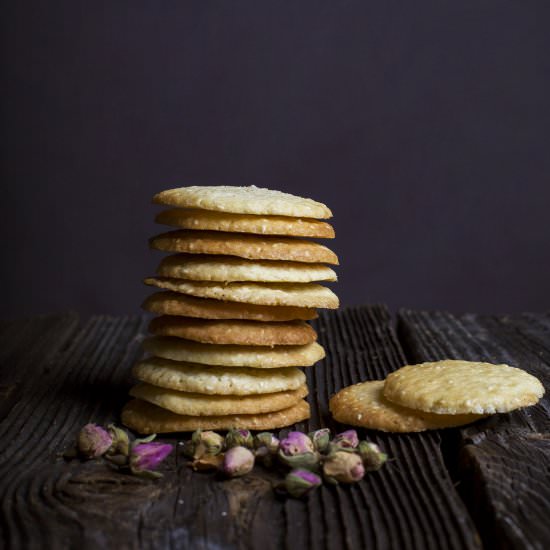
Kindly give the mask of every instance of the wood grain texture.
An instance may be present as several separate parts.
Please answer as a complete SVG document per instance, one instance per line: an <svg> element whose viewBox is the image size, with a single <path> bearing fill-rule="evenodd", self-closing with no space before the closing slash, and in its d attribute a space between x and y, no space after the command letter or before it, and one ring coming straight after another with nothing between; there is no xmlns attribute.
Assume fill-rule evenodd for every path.
<svg viewBox="0 0 550 550"><path fill-rule="evenodd" d="M410 363L450 358L507 363L524 369L539 378L548 391L538 405L507 414L499 414L453 433L458 435L456 451L460 453L457 475L461 480L461 489L488 548L526 548L541 549L550 547L550 526L547 518L550 505L550 404L548 393L550 386L550 314L528 314L513 316L452 315L447 313L402 311L399 316L398 331Z"/></svg>
<svg viewBox="0 0 550 550"><path fill-rule="evenodd" d="M102 424L117 420L130 386L130 366L140 355L140 344L146 329L147 317L118 318L96 317L76 329L74 318L51 319L64 327L47 338L44 324L30 324L18 342L9 342L15 330L5 325L0 335L0 348L11 345L8 360L26 366L26 391L14 394L12 405L0 423L0 431L5 436L0 455L0 489L1 501L0 546L17 549L33 547L134 548L251 549L300 548L321 549L344 548L401 549L480 548L478 535L444 465L440 433L402 435L368 433L369 438L381 445L394 460L355 486L322 487L306 501L287 500L276 497L271 488L276 479L273 473L256 467L254 475L232 480L218 480L214 474L192 474L181 455L180 436L160 438L176 444L177 449L162 466L165 477L155 482L127 476L113 471L101 461L65 461L57 454L70 445L80 427L90 421ZM299 425L300 430L335 425L328 415L328 397L344 386L367 378L380 378L406 362L385 308L363 307L322 315L315 325L328 357L307 372L313 416L309 422ZM40 333L51 343L45 354L35 354L28 345Z"/></svg>

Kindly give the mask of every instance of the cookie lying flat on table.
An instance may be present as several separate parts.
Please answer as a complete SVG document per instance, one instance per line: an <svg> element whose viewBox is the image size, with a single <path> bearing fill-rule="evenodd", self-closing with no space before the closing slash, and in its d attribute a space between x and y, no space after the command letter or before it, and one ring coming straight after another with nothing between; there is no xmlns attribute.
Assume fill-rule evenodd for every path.
<svg viewBox="0 0 550 550"><path fill-rule="evenodd" d="M215 344L252 345L264 346L285 345L304 345L316 341L317 335L314 329L308 324L302 321L276 322L264 322L241 320L215 320L197 319L173 316L162 316L152 320L149 326L149 331L154 334L165 336L173 336L198 342Z"/></svg>
<svg viewBox="0 0 550 550"><path fill-rule="evenodd" d="M506 365L456 360L446 360L437 362L432 362L406 366L388 375L384 388L384 396L389 400L402 406L439 414L463 414L468 413L483 414L505 412L535 404L544 395L544 388L538 379L523 370Z"/></svg>
<svg viewBox="0 0 550 550"><path fill-rule="evenodd" d="M316 281L336 281L337 277L335 272L329 267L322 264L310 264L302 262L296 262L265 260L251 260L230 256L218 256L186 254L177 254L166 257L162 260L157 270L158 276L201 281L230 282L245 281L283 283L306 283Z"/></svg>
<svg viewBox="0 0 550 550"><path fill-rule="evenodd" d="M172 337L152 337L143 341L143 348L152 355L176 361L183 361L217 366L265 368L290 367L303 367L310 366L326 356L323 347L316 343L299 346L279 346L272 348L268 347L203 344Z"/></svg>
<svg viewBox="0 0 550 550"><path fill-rule="evenodd" d="M279 191L251 186L242 187L234 186L190 186L162 191L153 197L154 203L186 208L193 208L234 213L239 213L259 215L276 215L325 219L332 217L332 212L323 204L308 198L303 198Z"/></svg>
<svg viewBox="0 0 550 550"><path fill-rule="evenodd" d="M236 396L232 395L210 395L185 392L153 386L145 383L141 383L133 387L130 391L130 395L168 410L177 414L196 416L214 416L234 414L261 414L285 409L295 405L308 394L307 386L303 385L297 389L268 394Z"/></svg>
<svg viewBox="0 0 550 550"><path fill-rule="evenodd" d="M239 367L222 367L174 361L157 357L151 357L138 362L133 368L132 373L139 380L157 386L182 391L197 393L223 395L243 395L273 393L283 391L294 390L305 384L306 380L305 374L300 369L293 367L266 369Z"/></svg>
<svg viewBox="0 0 550 550"><path fill-rule="evenodd" d="M177 230L158 235L149 240L151 248L167 252L176 252L196 254L219 255L226 255L258 260L280 260L311 263L325 263L338 265L338 259L335 253L323 245L310 241L301 239L271 236L260 236L210 231Z"/></svg>
<svg viewBox="0 0 550 550"><path fill-rule="evenodd" d="M234 428L238 428L254 430L270 430L295 424L309 418L310 410L308 403L302 400L293 406L279 411L261 414L210 416L197 416L179 415L141 400L134 399L125 406L122 412L122 423L129 428L141 434L163 433L193 431L198 429L207 430L224 430Z"/></svg>
<svg viewBox="0 0 550 550"><path fill-rule="evenodd" d="M148 285L198 297L232 302L249 303L267 306L279 306L310 307L334 309L339 306L338 297L329 288L313 283L242 283L238 282L225 284L213 282L191 281L181 279L158 277L145 278L144 283Z"/></svg>
<svg viewBox="0 0 550 550"><path fill-rule="evenodd" d="M329 400L329 408L333 418L339 422L355 426L389 432L418 432L426 430L460 426L474 422L486 415L467 414L455 415L429 413L399 406L384 398L383 391L385 381L367 381L343 388Z"/></svg>
<svg viewBox="0 0 550 550"><path fill-rule="evenodd" d="M228 232L249 233L261 235L275 235L320 238L335 238L334 230L330 224L314 219L290 217L286 216L264 216L244 214L238 214L192 209L180 209L176 208L160 212L156 217L155 221L160 224L178 227L184 229L221 231Z"/></svg>
<svg viewBox="0 0 550 550"><path fill-rule="evenodd" d="M311 320L317 318L316 310L311 307L277 306L266 306L235 302L226 302L215 299L201 298L171 291L156 292L148 297L142 305L143 309L152 313L210 319L237 319L261 321L274 321Z"/></svg>

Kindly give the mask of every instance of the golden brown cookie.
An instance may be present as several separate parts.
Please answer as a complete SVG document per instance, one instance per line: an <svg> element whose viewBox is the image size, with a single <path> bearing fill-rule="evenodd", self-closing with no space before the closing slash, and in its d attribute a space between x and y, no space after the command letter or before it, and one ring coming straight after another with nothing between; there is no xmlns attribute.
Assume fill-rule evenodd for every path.
<svg viewBox="0 0 550 550"><path fill-rule="evenodd" d="M152 198L154 203L186 208L193 208L234 213L261 215L276 215L325 219L332 217L331 211L323 204L308 198L304 198L279 191L253 186L244 187L232 186L190 186L166 190L157 194Z"/></svg>
<svg viewBox="0 0 550 550"><path fill-rule="evenodd" d="M191 281L179 279L160 277L151 277L144 280L144 284L198 297L233 302L248 303L266 306L287 306L325 308L334 309L339 306L339 299L329 288L313 283L242 283L238 282L225 284L213 282Z"/></svg>
<svg viewBox="0 0 550 550"><path fill-rule="evenodd" d="M544 388L538 379L523 370L503 364L495 364L457 360L439 361L406 366L392 373L387 377L384 388L384 396L391 401L402 406L439 414L487 414L505 412L535 404L544 395Z"/></svg>
<svg viewBox="0 0 550 550"><path fill-rule="evenodd" d="M157 270L158 276L199 281L230 282L246 281L280 283L306 283L316 281L336 281L337 277L335 272L329 267L322 264L312 264L301 262L295 262L264 260L250 260L229 256L215 256L195 254L177 254L166 257L162 260Z"/></svg>
<svg viewBox="0 0 550 550"><path fill-rule="evenodd" d="M316 310L311 307L273 306L266 306L234 302L226 302L215 299L199 298L177 292L165 291L155 293L148 297L142 305L143 310L162 315L171 315L211 319L239 319L269 322L273 321L310 320L317 318Z"/></svg>
<svg viewBox="0 0 550 550"><path fill-rule="evenodd" d="M143 382L130 389L130 395L168 410L177 414L196 416L217 416L235 414L260 414L285 409L295 405L308 394L307 386L304 385L297 389L268 394L248 395L211 395L185 392L157 387Z"/></svg>
<svg viewBox="0 0 550 550"><path fill-rule="evenodd" d="M242 320L211 320L187 318L174 316L162 316L152 320L149 326L149 331L154 334L162 336L173 336L198 342L215 344L253 345L262 346L289 345L304 345L316 341L317 335L314 329L304 321L276 322L262 322Z"/></svg>
<svg viewBox="0 0 550 550"><path fill-rule="evenodd" d="M223 367L173 361L157 357L151 357L141 361L134 365L132 372L137 379L152 385L186 392L223 395L246 395L272 393L297 389L305 384L306 378L304 372L297 368L293 367L266 369L239 367Z"/></svg>
<svg viewBox="0 0 550 550"><path fill-rule="evenodd" d="M160 212L155 219L157 223L185 229L218 231L244 233L250 233L260 235L275 235L320 238L334 238L335 234L332 226L325 222L309 218L300 218L284 216L274 216L226 213L206 210L177 208Z"/></svg>
<svg viewBox="0 0 550 550"><path fill-rule="evenodd" d="M335 420L344 424L389 432L418 432L428 430L459 426L475 422L485 415L468 414L454 415L429 413L399 406L384 398L383 391L385 381L368 381L346 387L341 390L329 400L329 408Z"/></svg>
<svg viewBox="0 0 550 550"><path fill-rule="evenodd" d="M150 244L151 248L167 252L176 252L196 254L221 255L236 256L249 259L260 260L280 260L311 263L325 263L338 265L338 259L335 253L328 248L320 244L302 239L271 236L260 236L232 233L209 231L178 230L161 234L151 239Z"/></svg>
<svg viewBox="0 0 550 550"><path fill-rule="evenodd" d="M270 368L291 367L303 367L310 366L322 359L325 355L324 349L317 342L301 346L277 346L273 348L264 346L243 346L204 344L172 337L153 337L144 340L143 347L151 355L173 360L219 366L236 367Z"/></svg>
<svg viewBox="0 0 550 550"><path fill-rule="evenodd" d="M179 415L141 400L134 399L125 406L122 412L122 423L129 428L139 433L144 434L194 431L198 429L207 430L227 430L233 428L256 430L271 430L292 425L298 422L308 419L310 415L310 409L308 403L302 400L292 407L274 412L259 414L245 414L218 416L193 416Z"/></svg>

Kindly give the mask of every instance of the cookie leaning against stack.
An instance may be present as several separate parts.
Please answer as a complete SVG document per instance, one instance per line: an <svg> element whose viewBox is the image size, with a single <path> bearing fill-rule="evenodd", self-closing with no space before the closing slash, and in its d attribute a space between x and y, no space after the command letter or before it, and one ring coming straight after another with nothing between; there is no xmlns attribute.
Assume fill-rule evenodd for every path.
<svg viewBox="0 0 550 550"><path fill-rule="evenodd" d="M390 432L413 432L465 425L491 414L509 411L536 404L544 393L544 388L538 379L523 370L506 365L456 360L444 360L436 362L405 366L393 372L383 381L367 381L344 388L331 398L329 405L331 413L338 422Z"/></svg>
<svg viewBox="0 0 550 550"><path fill-rule="evenodd" d="M146 278L145 283L162 290L145 299L143 309L159 315L150 322L149 330L154 335L143 343L150 357L135 365L133 373L140 382L129 393L135 398L125 406L122 415L123 424L141 433L152 433L228 428L271 429L291 425L309 417L309 405L304 399L308 393L305 375L298 367L309 367L324 357L324 350L317 342L317 333L306 321L316 318L316 308L338 308L338 297L319 281L336 281L336 274L329 265L338 265L338 258L330 249L306 238L334 238L334 229L323 220L333 215L326 206L313 200L253 187L189 187L164 191L154 197L154 203L171 206L156 217L156 222L178 228L150 239L150 247L172 254L162 260L154 277Z"/></svg>

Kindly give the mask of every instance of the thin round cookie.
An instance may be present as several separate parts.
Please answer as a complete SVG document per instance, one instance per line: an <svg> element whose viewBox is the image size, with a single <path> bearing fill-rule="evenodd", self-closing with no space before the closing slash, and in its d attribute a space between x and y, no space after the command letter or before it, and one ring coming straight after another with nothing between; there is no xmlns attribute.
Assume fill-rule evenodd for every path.
<svg viewBox="0 0 550 550"><path fill-rule="evenodd" d="M217 366L262 368L301 367L310 366L325 357L324 349L317 342L301 346L278 346L273 348L262 346L242 346L203 344L172 337L151 337L143 341L143 348L152 355L176 361L183 361Z"/></svg>
<svg viewBox="0 0 550 550"><path fill-rule="evenodd" d="M311 307L277 306L266 306L234 302L226 302L215 299L201 298L183 294L179 292L164 291L154 293L147 298L142 305L143 309L152 313L163 315L171 315L210 319L239 319L269 322L273 321L310 320L317 318L317 311Z"/></svg>
<svg viewBox="0 0 550 550"><path fill-rule="evenodd" d="M276 215L325 219L332 217L332 211L325 205L308 198L303 198L284 192L251 186L244 187L232 186L190 186L162 191L153 197L154 203L186 208L193 208L234 213L261 215Z"/></svg>
<svg viewBox="0 0 550 550"><path fill-rule="evenodd" d="M339 305L338 297L329 288L313 283L229 283L225 284L213 282L191 281L180 279L160 277L151 277L144 280L144 284L198 297L233 302L248 303L266 306L286 306L336 309Z"/></svg>
<svg viewBox="0 0 550 550"><path fill-rule="evenodd" d="M302 262L297 262L266 260L251 260L230 256L217 256L189 254L176 254L164 258L157 269L157 275L166 277L200 281L229 282L240 282L244 281L281 283L306 283L316 281L336 281L337 277L335 272L329 267L322 264L310 264Z"/></svg>
<svg viewBox="0 0 550 550"><path fill-rule="evenodd" d="M151 320L149 327L149 332L162 336L173 336L199 342L213 344L266 346L283 345L304 345L316 341L317 335L314 329L308 324L302 321L278 322L263 322L240 320L215 320L197 319L172 316L162 316Z"/></svg>
<svg viewBox="0 0 550 550"><path fill-rule="evenodd" d="M245 214L237 214L205 210L176 208L160 212L155 219L156 223L185 229L248 233L260 235L275 235L332 239L336 236L333 227L328 223L309 218L300 218L284 216L265 216Z"/></svg>
<svg viewBox="0 0 550 550"><path fill-rule="evenodd" d="M346 387L341 390L329 400L329 409L334 419L341 423L360 427L388 432L419 432L432 429L439 429L464 425L474 422L485 416L483 415L467 414L461 415L433 414L399 406L385 399L383 393L384 381L368 381Z"/></svg>
<svg viewBox="0 0 550 550"><path fill-rule="evenodd" d="M210 395L184 392L158 387L141 382L130 390L130 395L178 414L194 416L216 416L234 414L260 414L285 409L296 404L309 393L305 384L296 390L289 390L270 394L250 395Z"/></svg>
<svg viewBox="0 0 550 550"><path fill-rule="evenodd" d="M141 361L134 365L132 372L137 379L155 386L182 391L213 395L243 395L273 393L282 391L295 390L306 383L306 378L304 372L294 367L267 369L240 367L221 367L174 361L157 357L151 357Z"/></svg>
<svg viewBox="0 0 550 550"><path fill-rule="evenodd" d="M490 414L500 412L506 412L535 404L544 395L544 388L538 379L523 370L503 364L495 364L457 360L445 360L406 366L392 373L387 377L384 388L384 396L391 401L402 406L439 414Z"/></svg>
<svg viewBox="0 0 550 550"><path fill-rule="evenodd" d="M249 259L260 260L280 260L311 263L325 263L338 265L338 258L335 253L323 245L303 239L271 236L260 236L232 233L209 231L177 230L154 236L149 242L151 248L167 252L176 252L196 254L221 255L236 256Z"/></svg>
<svg viewBox="0 0 550 550"><path fill-rule="evenodd" d="M271 430L292 425L310 418L310 408L307 402L302 400L292 407L278 411L260 414L211 416L197 416L179 415L141 400L133 399L124 406L121 417L123 425L141 434L181 432L194 431L198 429L205 430L227 430L233 428L256 430Z"/></svg>

